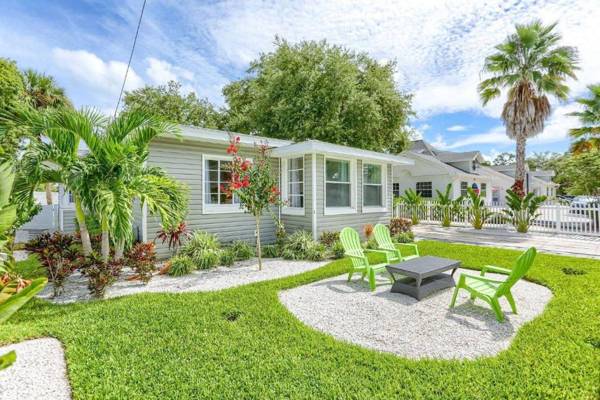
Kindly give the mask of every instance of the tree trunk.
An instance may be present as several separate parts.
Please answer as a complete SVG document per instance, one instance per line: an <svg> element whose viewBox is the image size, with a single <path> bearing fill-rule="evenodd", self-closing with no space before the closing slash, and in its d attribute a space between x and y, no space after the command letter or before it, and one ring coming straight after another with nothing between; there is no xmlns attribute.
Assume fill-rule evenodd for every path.
<svg viewBox="0 0 600 400"><path fill-rule="evenodd" d="M525 159L526 141L527 139L525 135L519 135L516 139L516 161L515 182L513 186L513 191L521 197L525 196L525 190L524 181L526 176L525 165Z"/></svg>
<svg viewBox="0 0 600 400"><path fill-rule="evenodd" d="M77 196L75 199L75 204L76 216L78 223L79 227L83 253L86 257L90 255L92 251L91 241L87 227L85 216L81 202Z"/></svg>
<svg viewBox="0 0 600 400"><path fill-rule="evenodd" d="M110 251L109 233L108 228L108 222L105 217L104 219L103 217L102 223L102 227L101 250L101 255L103 262L107 263L109 259Z"/></svg>
<svg viewBox="0 0 600 400"><path fill-rule="evenodd" d="M46 183L45 185L45 189L47 205L51 205L53 204L52 191L51 183Z"/></svg>
<svg viewBox="0 0 600 400"><path fill-rule="evenodd" d="M256 216L256 249L258 260L259 270L262 270L262 262L261 251L260 230L260 216Z"/></svg>
<svg viewBox="0 0 600 400"><path fill-rule="evenodd" d="M125 242L122 238L121 240L118 241L115 248L114 260L117 261L123 258Z"/></svg>

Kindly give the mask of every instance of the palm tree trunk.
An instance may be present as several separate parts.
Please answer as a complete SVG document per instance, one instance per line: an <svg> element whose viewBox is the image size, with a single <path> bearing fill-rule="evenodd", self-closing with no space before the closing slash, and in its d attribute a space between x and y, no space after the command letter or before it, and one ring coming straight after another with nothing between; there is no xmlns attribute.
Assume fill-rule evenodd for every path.
<svg viewBox="0 0 600 400"><path fill-rule="evenodd" d="M526 174L525 167L525 159L526 141L527 139L525 135L518 135L516 139L516 161L515 182L513 185L513 191L521 197L523 197L525 194L524 182Z"/></svg>
<svg viewBox="0 0 600 400"><path fill-rule="evenodd" d="M104 263L108 262L110 253L109 233L108 228L108 220L104 217L101 224L102 225L101 250L101 256Z"/></svg>
<svg viewBox="0 0 600 400"><path fill-rule="evenodd" d="M75 204L76 216L79 227L83 253L86 257L90 255L92 251L91 241L87 227L85 216L81 202L79 198L75 196Z"/></svg>
<svg viewBox="0 0 600 400"><path fill-rule="evenodd" d="M114 260L117 261L123 258L125 241L122 239L121 239L117 241L115 249Z"/></svg>
<svg viewBox="0 0 600 400"><path fill-rule="evenodd" d="M46 183L45 186L46 199L47 205L52 205L53 203L52 190L51 183Z"/></svg>
<svg viewBox="0 0 600 400"><path fill-rule="evenodd" d="M262 262L261 251L260 230L260 216L256 216L256 235L257 233L256 242L256 248L258 260L259 270L262 270Z"/></svg>

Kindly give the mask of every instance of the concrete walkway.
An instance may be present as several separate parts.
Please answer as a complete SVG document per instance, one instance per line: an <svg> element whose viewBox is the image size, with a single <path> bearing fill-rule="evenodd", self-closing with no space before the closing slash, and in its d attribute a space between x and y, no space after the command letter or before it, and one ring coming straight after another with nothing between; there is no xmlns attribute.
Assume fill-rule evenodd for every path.
<svg viewBox="0 0 600 400"><path fill-rule="evenodd" d="M550 253L580 257L600 259L600 237L575 235L531 233L523 234L492 229L473 230L473 228L459 227L442 228L438 225L430 225L420 224L413 227L413 232L418 239L427 239L487 246L520 249L524 249L534 246L541 252Z"/></svg>

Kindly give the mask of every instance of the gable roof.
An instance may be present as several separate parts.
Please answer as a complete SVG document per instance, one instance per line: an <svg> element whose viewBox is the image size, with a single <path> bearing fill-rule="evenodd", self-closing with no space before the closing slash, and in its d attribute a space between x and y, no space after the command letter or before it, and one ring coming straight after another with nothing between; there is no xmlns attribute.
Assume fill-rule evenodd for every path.
<svg viewBox="0 0 600 400"><path fill-rule="evenodd" d="M422 139L411 141L411 147L409 151L434 157L445 163L451 162L470 161L477 159L479 162L485 161L479 151L456 152L450 151L443 151L437 149Z"/></svg>
<svg viewBox="0 0 600 400"><path fill-rule="evenodd" d="M417 153L412 151L408 151L403 153L401 153L408 157L413 157L435 165L442 169L446 171L451 175L466 176L470 176L475 177L479 174L464 171L449 164L443 162L434 156L428 155L429 154Z"/></svg>

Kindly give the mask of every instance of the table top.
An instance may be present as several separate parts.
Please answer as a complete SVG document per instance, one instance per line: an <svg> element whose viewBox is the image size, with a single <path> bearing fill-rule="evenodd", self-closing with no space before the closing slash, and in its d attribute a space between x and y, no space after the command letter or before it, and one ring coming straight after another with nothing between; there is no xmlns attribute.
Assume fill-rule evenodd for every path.
<svg viewBox="0 0 600 400"><path fill-rule="evenodd" d="M419 276L430 275L457 268L460 266L460 261L456 260L432 256L423 256L395 264L392 264L387 267L388 271L392 272L396 272L407 275L414 276Z"/></svg>

